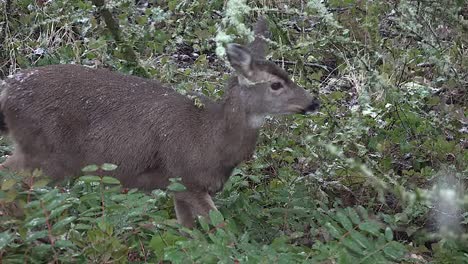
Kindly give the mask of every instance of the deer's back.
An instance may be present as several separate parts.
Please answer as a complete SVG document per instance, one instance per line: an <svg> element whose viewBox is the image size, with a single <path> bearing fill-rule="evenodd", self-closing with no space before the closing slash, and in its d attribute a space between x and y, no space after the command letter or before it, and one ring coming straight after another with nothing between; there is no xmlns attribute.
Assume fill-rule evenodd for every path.
<svg viewBox="0 0 468 264"><path fill-rule="evenodd" d="M26 156L28 165L34 167L41 167L46 173L55 178L77 175L84 165L111 162L120 166L114 174L127 185L143 188L163 187L167 182L167 178L183 174L185 167L206 166L198 163L196 157L202 156L204 136L203 110L196 107L191 100L162 85L156 81L113 73L107 70L98 70L72 65L56 65L27 70L15 76L7 81L6 90L2 96L2 109L8 129L19 150ZM218 107L214 103L208 107ZM177 166L178 161L184 165Z"/></svg>

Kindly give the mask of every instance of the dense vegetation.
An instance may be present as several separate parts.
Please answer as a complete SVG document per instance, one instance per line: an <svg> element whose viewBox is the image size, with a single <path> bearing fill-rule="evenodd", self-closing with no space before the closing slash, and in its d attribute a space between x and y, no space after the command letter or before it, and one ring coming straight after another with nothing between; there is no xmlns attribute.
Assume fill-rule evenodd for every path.
<svg viewBox="0 0 468 264"><path fill-rule="evenodd" d="M201 218L197 230L184 230L176 224L170 192L156 190L149 194L121 188L115 178L91 176L96 169L113 170L110 164L86 167L88 176L56 185L38 171L31 176L0 172L0 263L44 263L48 262L107 263L121 262L228 263L468 263L468 195L466 186L468 178L468 108L468 4L463 0L401 0L379 1L339 0L280 1L210 0L180 1L120 0L0 0L0 78L5 78L21 69L48 64L71 63L110 68L124 73L159 79L181 92L196 91L218 99L223 92L224 84L231 71L223 58L223 44L230 41L247 42L251 37L250 27L258 15L266 13L272 33L269 58L286 68L297 82L320 96L323 106L317 115L269 119L262 132L254 157L236 170L222 192L214 200L221 211L210 214L211 223ZM0 151L5 155L12 151L7 138L3 138ZM180 187L176 182L171 189L176 190Z"/></svg>

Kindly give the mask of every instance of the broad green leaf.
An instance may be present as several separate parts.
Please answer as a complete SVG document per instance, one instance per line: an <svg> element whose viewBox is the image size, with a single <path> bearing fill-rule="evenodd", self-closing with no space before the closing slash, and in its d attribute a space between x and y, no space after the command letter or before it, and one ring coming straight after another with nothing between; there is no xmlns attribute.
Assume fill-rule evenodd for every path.
<svg viewBox="0 0 468 264"><path fill-rule="evenodd" d="M198 221L200 224L200 225L205 232L208 232L210 229L208 222L206 217L198 216Z"/></svg>
<svg viewBox="0 0 468 264"><path fill-rule="evenodd" d="M114 231L113 225L111 223L104 219L103 219L99 221L98 220L97 224L100 229L101 230L105 232L106 234L111 235L113 234L113 229Z"/></svg>
<svg viewBox="0 0 468 264"><path fill-rule="evenodd" d="M101 182L101 178L98 176L84 175L86 176L82 176L77 179L81 181L82 181L86 183L99 182Z"/></svg>
<svg viewBox="0 0 468 264"><path fill-rule="evenodd" d="M152 238L149 244L151 248L155 251L158 260L159 259L163 259L165 254L165 249L169 247L171 247L175 245L177 241L181 241L186 240L185 238L174 234L170 232L166 232L162 233L162 235L159 231L157 235L156 233Z"/></svg>
<svg viewBox="0 0 468 264"><path fill-rule="evenodd" d="M39 207L41 203L41 201L39 200L36 200L32 201L28 203L23 207L27 208L30 208Z"/></svg>
<svg viewBox="0 0 468 264"><path fill-rule="evenodd" d="M347 213L348 216L351 220L354 225L357 225L362 222L361 221L359 216L355 209L351 207L349 207L345 209Z"/></svg>
<svg viewBox="0 0 468 264"><path fill-rule="evenodd" d="M60 239L58 240L56 240L54 246L57 248L64 249L68 248L72 248L75 247L75 246L72 241L68 240Z"/></svg>
<svg viewBox="0 0 468 264"><path fill-rule="evenodd" d="M400 260L405 255L407 251L404 245L395 241L392 241L387 244L387 245L383 250L386 255L394 260Z"/></svg>
<svg viewBox="0 0 468 264"><path fill-rule="evenodd" d="M47 193L43 195L40 199L41 200L46 203L52 200L55 200L59 194L59 190L55 188L55 189L52 190L47 192Z"/></svg>
<svg viewBox="0 0 468 264"><path fill-rule="evenodd" d="M368 249L372 247L372 244L367 237L360 233L361 232L355 231L351 231L350 233L350 237L357 243L362 247L366 249Z"/></svg>
<svg viewBox="0 0 468 264"><path fill-rule="evenodd" d="M157 235L157 234L153 236L149 244L155 253L157 259L159 260L163 259L164 251L164 249L168 246L166 240L165 242L163 238L161 235Z"/></svg>
<svg viewBox="0 0 468 264"><path fill-rule="evenodd" d="M38 239L47 237L48 235L48 230L43 230L41 231L34 232L28 233L28 234L26 238L26 242L32 242Z"/></svg>
<svg viewBox="0 0 468 264"><path fill-rule="evenodd" d="M336 239L340 239L343 234L337 227L330 222L327 222L325 225L330 234Z"/></svg>
<svg viewBox="0 0 468 264"><path fill-rule="evenodd" d="M9 203L15 201L18 196L18 192L14 189L10 189L6 194L4 199L4 203L5 202Z"/></svg>
<svg viewBox="0 0 468 264"><path fill-rule="evenodd" d="M41 179L39 180L34 182L33 187L34 188L41 188L45 186L49 183L49 180L47 179Z"/></svg>
<svg viewBox="0 0 468 264"><path fill-rule="evenodd" d="M372 261L369 263L369 259L367 259L367 261L362 262L363 257L365 257L361 251L359 255L356 255L347 250L344 250L344 248L337 248L333 253L333 255L338 255L337 261L333 263L346 264L352 264L354 263L363 264L377 264L375 263L382 264L378 262L372 262Z"/></svg>
<svg viewBox="0 0 468 264"><path fill-rule="evenodd" d="M118 166L114 164L108 163L104 163L101 167L102 170L107 171L112 171L116 169L117 169Z"/></svg>
<svg viewBox="0 0 468 264"><path fill-rule="evenodd" d="M100 168L96 165L89 165L85 167L81 170L84 172L94 172L98 170Z"/></svg>
<svg viewBox="0 0 468 264"><path fill-rule="evenodd" d="M63 196L60 194L58 194L56 198L49 201L48 202L45 207L47 211L50 211L58 207L63 204L63 200L64 200Z"/></svg>
<svg viewBox="0 0 468 264"><path fill-rule="evenodd" d="M367 210L362 206L360 204L357 208L357 210L361 216L362 216L363 220L367 220L369 218Z"/></svg>
<svg viewBox="0 0 468 264"><path fill-rule="evenodd" d="M40 226L45 224L46 222L46 218L44 217L37 217L39 218L34 218L25 224L26 227L30 228Z"/></svg>
<svg viewBox="0 0 468 264"><path fill-rule="evenodd" d="M52 219L53 219L61 214L67 209L71 207L73 205L71 204L64 204L50 211L49 218Z"/></svg>
<svg viewBox="0 0 468 264"><path fill-rule="evenodd" d="M209 213L210 221L211 219L211 224L214 226L218 226L222 223L224 222L224 218L222 214L217 210L211 210Z"/></svg>
<svg viewBox="0 0 468 264"><path fill-rule="evenodd" d="M67 217L63 219L62 219L53 225L52 230L54 232L55 232L59 229L62 228L67 225L74 221L77 218L74 216L69 216L71 217Z"/></svg>
<svg viewBox="0 0 468 264"><path fill-rule="evenodd" d="M393 232L391 228L390 227L386 227L385 232L385 237L387 240L388 241L392 241L393 239Z"/></svg>
<svg viewBox="0 0 468 264"><path fill-rule="evenodd" d="M186 189L186 187L181 183L177 182L173 182L166 188L169 190L175 192L185 191Z"/></svg>
<svg viewBox="0 0 468 264"><path fill-rule="evenodd" d="M117 179L113 177L105 176L102 178L102 182L105 184L120 184L120 181Z"/></svg>
<svg viewBox="0 0 468 264"><path fill-rule="evenodd" d="M88 230L92 228L92 226L90 225L79 223L75 225L74 228L78 230Z"/></svg>
<svg viewBox="0 0 468 264"><path fill-rule="evenodd" d="M360 224L359 223L359 228L362 230L367 232L373 235L378 236L380 235L380 228L377 222L373 221L367 221Z"/></svg>
<svg viewBox="0 0 468 264"><path fill-rule="evenodd" d="M52 246L53 245L49 244L40 243L31 248L31 251L32 255L47 257L52 257L53 255Z"/></svg>
<svg viewBox="0 0 468 264"><path fill-rule="evenodd" d="M13 237L10 233L6 232L2 232L1 234L0 232L0 250L1 250L7 246L13 238Z"/></svg>
<svg viewBox="0 0 468 264"><path fill-rule="evenodd" d="M357 241L350 237L347 237L342 240L343 245L345 245L348 249L357 254L363 255L363 249L365 249L365 247L363 247L361 243L357 243Z"/></svg>
<svg viewBox="0 0 468 264"><path fill-rule="evenodd" d="M341 225L348 231L353 229L353 226L351 222L347 216L341 211L338 211L337 215L336 213L336 216Z"/></svg>
<svg viewBox="0 0 468 264"><path fill-rule="evenodd" d="M271 244L271 245L274 249L279 250L282 248L284 248L286 244L289 240L289 237L284 235L282 236L276 237Z"/></svg>
<svg viewBox="0 0 468 264"><path fill-rule="evenodd" d="M335 100L339 100L343 99L344 95L344 93L340 91L335 91L331 93L330 96L331 98Z"/></svg>
<svg viewBox="0 0 468 264"><path fill-rule="evenodd" d="M16 180L12 179L7 179L2 182L1 190L5 191L11 189L17 182Z"/></svg>

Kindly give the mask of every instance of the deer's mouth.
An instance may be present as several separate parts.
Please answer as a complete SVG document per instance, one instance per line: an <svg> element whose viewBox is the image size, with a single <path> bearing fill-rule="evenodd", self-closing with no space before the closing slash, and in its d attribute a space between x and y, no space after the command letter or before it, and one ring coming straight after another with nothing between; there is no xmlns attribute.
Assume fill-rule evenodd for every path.
<svg viewBox="0 0 468 264"><path fill-rule="evenodd" d="M304 106L296 105L290 105L288 108L288 110L292 113L308 114L312 113L316 111L320 108L320 104L318 100L314 99L310 104L305 107Z"/></svg>
<svg viewBox="0 0 468 264"><path fill-rule="evenodd" d="M303 107L299 105L290 105L288 108L288 112L292 114L297 113L305 113L305 111L304 107Z"/></svg>

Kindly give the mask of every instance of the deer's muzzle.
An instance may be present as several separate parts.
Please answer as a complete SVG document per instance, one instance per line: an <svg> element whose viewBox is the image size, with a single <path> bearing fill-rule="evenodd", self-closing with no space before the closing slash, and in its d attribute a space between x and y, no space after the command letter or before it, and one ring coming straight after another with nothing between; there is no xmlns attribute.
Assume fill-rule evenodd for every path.
<svg viewBox="0 0 468 264"><path fill-rule="evenodd" d="M313 113L313 112L317 111L320 107L320 101L317 99L313 99L311 103L307 106L307 108L303 110L303 114Z"/></svg>

